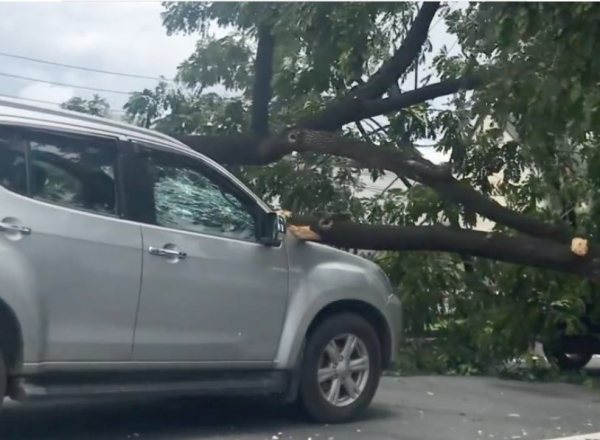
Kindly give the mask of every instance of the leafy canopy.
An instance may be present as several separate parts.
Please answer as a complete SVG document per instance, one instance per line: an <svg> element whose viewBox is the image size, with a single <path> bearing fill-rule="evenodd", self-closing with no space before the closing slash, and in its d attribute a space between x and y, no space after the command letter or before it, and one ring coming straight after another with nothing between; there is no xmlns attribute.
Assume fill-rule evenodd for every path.
<svg viewBox="0 0 600 440"><path fill-rule="evenodd" d="M416 62L429 63L441 79L474 73L485 75L485 87L453 95L450 109L439 109L426 102L378 118L347 125L342 129L345 136L369 138L374 152L386 148L419 155L418 143L429 140L437 151L447 154L460 181L520 212L548 220L565 221L574 232L599 239L600 225L600 156L598 152L600 63L594 56L600 43L598 23L600 8L592 3L471 3L465 7L444 6L438 14L462 48L459 56L449 56L446 47L434 55L427 41ZM366 81L401 44L415 18L419 4L406 2L385 3L369 2L340 3L182 2L164 3L163 22L167 32L199 35L195 52L179 66L176 84L161 83L154 89L134 93L124 109L133 122L172 134L212 134L239 135L249 130L258 32L266 26L275 40L269 126L274 133L321 110L329 101ZM387 271L404 300L407 333L418 336L434 331L450 342L438 357L448 371L477 372L524 352L538 333L548 333L561 321L574 332L583 313L598 293L587 281L542 270L457 256L424 252L402 253L389 252L373 256ZM302 214L318 211L349 212L356 220L377 224L406 225L441 224L468 229L478 226L477 215L444 199L429 188L411 181L371 196L362 191L383 176L382 170L359 171L349 160L306 153L262 167L241 166L232 170L267 201ZM77 102L70 104L75 110L91 113L91 109ZM499 224L494 229L512 233Z"/></svg>

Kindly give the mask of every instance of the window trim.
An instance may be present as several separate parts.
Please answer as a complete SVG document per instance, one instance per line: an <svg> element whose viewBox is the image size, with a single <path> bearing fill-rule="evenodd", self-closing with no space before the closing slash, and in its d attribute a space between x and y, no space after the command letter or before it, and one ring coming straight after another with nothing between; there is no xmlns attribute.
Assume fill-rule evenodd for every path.
<svg viewBox="0 0 600 440"><path fill-rule="evenodd" d="M255 230L253 238L246 239L214 233L196 231L187 229L161 225L154 222L143 220L138 217L129 217L130 220L139 222L146 226L175 232L228 240L232 240L262 246L258 239L261 215L266 214L265 210L255 199L253 195L212 165L192 154L157 144L135 139L129 139L129 149L132 156L128 162L129 172L139 172L141 168L145 168L141 157L140 147L154 153L172 155L193 166L199 172L215 183L231 190L248 209L247 213L253 217ZM141 181L143 190L151 194L152 206L145 208L154 213L156 208L154 201L154 188L146 169L143 170ZM131 193L127 197L134 197Z"/></svg>
<svg viewBox="0 0 600 440"><path fill-rule="evenodd" d="M0 127L15 131L10 140L10 144L15 147L17 143L23 143L27 181L27 189L26 194L20 194L6 188L5 189L11 193L19 195L33 201L58 208L95 215L102 217L114 219L125 219L124 213L126 212L124 204L122 177L122 163L123 143L118 135L100 134L93 132L87 132L83 130L72 130L68 128L56 127L50 127L20 123L8 123L1 120ZM59 203L40 198L36 198L31 195L31 141L27 137L27 133L55 136L66 136L106 140L114 143L116 155L115 160L114 180L115 186L115 194L116 200L114 213L107 213L79 207L72 205Z"/></svg>

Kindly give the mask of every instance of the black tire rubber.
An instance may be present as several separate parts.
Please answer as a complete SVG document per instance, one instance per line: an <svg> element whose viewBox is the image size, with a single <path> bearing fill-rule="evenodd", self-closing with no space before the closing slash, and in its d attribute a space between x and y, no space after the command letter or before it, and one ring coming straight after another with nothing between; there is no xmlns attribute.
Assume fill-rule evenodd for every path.
<svg viewBox="0 0 600 440"><path fill-rule="evenodd" d="M569 357L561 348L560 342L556 341L542 345L544 355L549 363L566 372L568 371L572 372L582 370L591 360L594 354L590 353L577 353L576 356Z"/></svg>
<svg viewBox="0 0 600 440"><path fill-rule="evenodd" d="M350 313L343 313L329 318L320 324L310 335L306 345L304 354L299 391L299 402L302 408L313 422L334 424L348 422L354 419L369 406L377 390L382 373L380 342L374 329L368 322L358 315ZM337 336L346 333L354 334L364 342L370 359L370 371L366 386L361 396L353 403L345 407L336 407L328 402L320 391L318 381L318 369L320 356L328 343Z"/></svg>

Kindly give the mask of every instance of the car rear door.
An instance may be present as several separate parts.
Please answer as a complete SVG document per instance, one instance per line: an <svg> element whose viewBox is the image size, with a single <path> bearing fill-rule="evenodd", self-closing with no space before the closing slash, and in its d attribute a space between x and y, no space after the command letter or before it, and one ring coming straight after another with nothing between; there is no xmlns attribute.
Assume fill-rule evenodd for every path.
<svg viewBox="0 0 600 440"><path fill-rule="evenodd" d="M139 294L142 258L141 253L142 246L140 224L122 219L122 199L119 187L119 146L115 137L44 128L2 125L0 121L0 252L27 281L30 306L39 312L40 328L40 346L35 361L63 364L103 361L126 361L130 359ZM22 326L33 325L23 321Z"/></svg>

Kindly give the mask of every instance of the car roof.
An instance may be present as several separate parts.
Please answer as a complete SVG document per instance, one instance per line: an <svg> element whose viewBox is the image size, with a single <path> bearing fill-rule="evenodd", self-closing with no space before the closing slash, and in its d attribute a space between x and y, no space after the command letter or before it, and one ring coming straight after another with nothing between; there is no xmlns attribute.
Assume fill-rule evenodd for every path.
<svg viewBox="0 0 600 440"><path fill-rule="evenodd" d="M24 124L59 129L70 129L86 132L90 134L102 134L117 137L124 137L136 140L157 144L164 148L168 148L181 151L197 157L201 157L204 162L208 163L235 182L266 210L270 211L270 207L245 186L239 179L217 162L205 156L179 141L165 134L114 120L62 109L36 103L32 103L27 100L0 95L0 124Z"/></svg>
<svg viewBox="0 0 600 440"><path fill-rule="evenodd" d="M53 125L94 132L104 132L108 134L153 142L181 150L193 151L191 148L171 137L162 133L110 119L62 109L43 104L33 103L23 99L8 97L0 95L0 121L32 124Z"/></svg>

